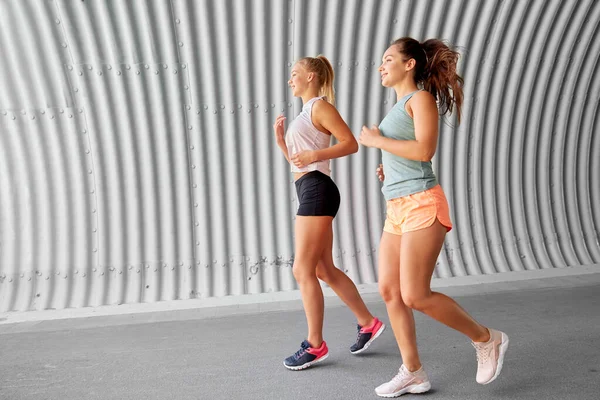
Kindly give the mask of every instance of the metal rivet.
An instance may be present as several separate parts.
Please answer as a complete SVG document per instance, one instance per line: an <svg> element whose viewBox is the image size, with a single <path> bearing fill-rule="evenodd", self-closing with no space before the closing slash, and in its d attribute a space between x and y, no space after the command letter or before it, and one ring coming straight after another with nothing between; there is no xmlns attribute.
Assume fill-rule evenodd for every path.
<svg viewBox="0 0 600 400"><path fill-rule="evenodd" d="M188 126L188 130L192 130L194 128L191 126L192 125Z"/></svg>
<svg viewBox="0 0 600 400"><path fill-rule="evenodd" d="M92 70L94 68L90 65L88 65L88 70Z"/></svg>
<svg viewBox="0 0 600 400"><path fill-rule="evenodd" d="M129 70L130 70L131 66L130 65L126 65L126 69Z"/></svg>
<svg viewBox="0 0 600 400"><path fill-rule="evenodd" d="M78 108L78 112L81 113L83 112L83 109L80 108L79 110Z"/></svg>
<svg viewBox="0 0 600 400"><path fill-rule="evenodd" d="M175 74L179 73L178 72L176 68L173 72Z"/></svg>
<svg viewBox="0 0 600 400"><path fill-rule="evenodd" d="M184 86L185 90L188 90L190 88L186 85Z"/></svg>
<svg viewBox="0 0 600 400"><path fill-rule="evenodd" d="M163 68L166 69L168 68L168 65L167 64L163 64Z"/></svg>
<svg viewBox="0 0 600 400"><path fill-rule="evenodd" d="M112 66L110 65L108 65L107 68L108 70L112 70Z"/></svg>
<svg viewBox="0 0 600 400"><path fill-rule="evenodd" d="M74 88L74 92L78 92L80 90L78 88Z"/></svg>
<svg viewBox="0 0 600 400"><path fill-rule="evenodd" d="M55 23L58 24L60 24L60 20L57 18L56 20L55 18Z"/></svg>
<svg viewBox="0 0 600 400"><path fill-rule="evenodd" d="M179 24L180 23L180 19L176 19L176 23Z"/></svg>
<svg viewBox="0 0 600 400"><path fill-rule="evenodd" d="M199 226L199 223L197 222L196 221L195 226Z"/></svg>
<svg viewBox="0 0 600 400"><path fill-rule="evenodd" d="M194 207L198 207L198 203L194 203Z"/></svg>
<svg viewBox="0 0 600 400"><path fill-rule="evenodd" d="M292 46L292 41L288 41L288 46Z"/></svg>
<svg viewBox="0 0 600 400"><path fill-rule="evenodd" d="M137 70L136 73L138 75L140 75L140 70Z"/></svg>
<svg viewBox="0 0 600 400"><path fill-rule="evenodd" d="M149 69L149 65L147 64L146 64L143 66L147 69Z"/></svg>
<svg viewBox="0 0 600 400"><path fill-rule="evenodd" d="M71 65L69 65L68 68L71 72L73 70L73 66Z"/></svg>
<svg viewBox="0 0 600 400"><path fill-rule="evenodd" d="M195 169L197 167L194 165L192 165L192 169Z"/></svg>
<svg viewBox="0 0 600 400"><path fill-rule="evenodd" d="M288 18L288 22L291 23L294 21L290 18L289 20Z"/></svg>
<svg viewBox="0 0 600 400"><path fill-rule="evenodd" d="M63 42L62 45L63 48L66 48L67 46L67 44Z"/></svg>
<svg viewBox="0 0 600 400"><path fill-rule="evenodd" d="M186 69L186 64L182 64L181 67L182 69Z"/></svg>
<svg viewBox="0 0 600 400"><path fill-rule="evenodd" d="M85 154L87 154L91 153L90 152L89 148L88 150L87 148L85 152L87 153Z"/></svg>
<svg viewBox="0 0 600 400"><path fill-rule="evenodd" d="M190 110L191 108L188 104L186 107L187 110Z"/></svg>
<svg viewBox="0 0 600 400"><path fill-rule="evenodd" d="M222 109L225 109L225 105L220 105L221 110Z"/></svg>
<svg viewBox="0 0 600 400"><path fill-rule="evenodd" d="M77 74L80 76L84 75L83 74L83 72L81 71Z"/></svg>
<svg viewBox="0 0 600 400"><path fill-rule="evenodd" d="M180 42L178 43L180 47L183 47L183 42Z"/></svg>
<svg viewBox="0 0 600 400"><path fill-rule="evenodd" d="M197 188L197 184L193 184L193 188Z"/></svg>
<svg viewBox="0 0 600 400"><path fill-rule="evenodd" d="M193 151L194 147L193 144L192 146L191 144L190 149L192 149Z"/></svg>
<svg viewBox="0 0 600 400"><path fill-rule="evenodd" d="M155 70L155 74L158 75L159 74L159 70Z"/></svg>

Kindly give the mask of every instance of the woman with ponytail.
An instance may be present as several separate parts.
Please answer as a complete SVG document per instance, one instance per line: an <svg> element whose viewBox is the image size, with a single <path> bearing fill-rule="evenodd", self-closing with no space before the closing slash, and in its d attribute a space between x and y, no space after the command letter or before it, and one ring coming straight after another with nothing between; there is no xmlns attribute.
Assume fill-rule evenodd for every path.
<svg viewBox="0 0 600 400"><path fill-rule="evenodd" d="M340 192L330 176L330 160L354 153L359 149L356 139L334 106L334 92L333 88L334 72L330 63L323 55L317 57L306 57L299 60L292 69L288 83L294 96L302 99L303 107L299 115L292 121L284 135L284 115L277 117L274 126L276 142L291 166L299 202L295 226L295 253L293 273L299 286L308 325L308 335L297 352L284 360L284 367L293 370L303 369L323 360L328 356L328 349L322 334L324 311L324 301L319 279L328 284L356 316L358 324L358 335L356 341L350 348L352 354L362 353L385 329L384 324L370 313L351 279L334 266L332 254L333 240L332 223L340 204ZM332 134L338 143L330 147Z"/></svg>
<svg viewBox="0 0 600 400"><path fill-rule="evenodd" d="M398 373L392 380L377 387L375 391L380 397L396 397L406 393L422 393L428 391L431 386L418 354L413 310L420 311L469 337L476 350L478 363L476 381L481 384L488 384L499 376L509 341L505 333L485 327L476 321L453 300L445 295L430 290L430 281L447 232L452 228L447 200L432 168L431 160L435 153L438 140L438 128L439 116L456 111L459 123L463 96L463 80L457 73L458 53L439 40L431 39L421 43L413 38L400 38L385 51L380 68L382 86L395 89L398 101L378 126L362 128L359 140L362 145L382 149L382 162L376 172L383 183L382 191L387 202L387 214L379 250L379 286L401 354L403 363Z"/></svg>

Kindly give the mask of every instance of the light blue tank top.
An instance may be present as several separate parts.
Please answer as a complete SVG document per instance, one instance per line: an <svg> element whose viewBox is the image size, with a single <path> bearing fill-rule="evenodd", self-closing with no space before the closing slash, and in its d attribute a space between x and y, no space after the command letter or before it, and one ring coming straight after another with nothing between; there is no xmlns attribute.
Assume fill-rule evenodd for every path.
<svg viewBox="0 0 600 400"><path fill-rule="evenodd" d="M385 199L389 200L424 191L437 185L438 182L433 170L431 161L425 162L406 159L382 150L382 161L385 178L382 189ZM379 128L383 136L398 140L415 140L415 136L414 121L406 111L405 106L406 103L417 91L407 95L400 99L380 123Z"/></svg>

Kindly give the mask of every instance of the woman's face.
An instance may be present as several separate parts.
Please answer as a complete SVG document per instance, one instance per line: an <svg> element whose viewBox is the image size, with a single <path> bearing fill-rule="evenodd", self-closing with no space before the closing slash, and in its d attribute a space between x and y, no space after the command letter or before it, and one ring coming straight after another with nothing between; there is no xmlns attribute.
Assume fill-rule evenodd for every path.
<svg viewBox="0 0 600 400"><path fill-rule="evenodd" d="M292 90L293 96L300 97L305 91L308 87L309 83L309 79L313 77L312 76L301 63L296 63L293 67L291 73L290 79L288 80L288 84Z"/></svg>
<svg viewBox="0 0 600 400"><path fill-rule="evenodd" d="M397 83L403 80L406 76L408 72L407 69L407 61L404 61L404 57L402 53L399 52L397 46L393 45L388 48L384 54L382 59L382 63L379 69L381 76L381 82L384 87L392 87Z"/></svg>

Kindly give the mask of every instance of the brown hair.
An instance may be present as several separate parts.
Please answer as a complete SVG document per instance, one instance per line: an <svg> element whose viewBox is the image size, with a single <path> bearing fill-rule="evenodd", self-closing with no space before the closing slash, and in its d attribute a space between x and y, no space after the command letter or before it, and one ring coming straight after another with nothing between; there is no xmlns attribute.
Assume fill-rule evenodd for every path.
<svg viewBox="0 0 600 400"><path fill-rule="evenodd" d="M304 57L297 62L301 63L309 72L315 73L320 84L319 96L327 96L327 100L330 104L335 105L335 94L333 85L334 77L334 70L329 60L324 55L319 55L316 57Z"/></svg>
<svg viewBox="0 0 600 400"><path fill-rule="evenodd" d="M456 106L458 121L461 122L461 111L463 100L463 78L457 74L457 63L460 53L452 49L442 41L437 39L428 39L422 43L410 37L403 37L393 42L400 53L415 60L415 72L414 79L417 84L422 84L424 89L432 94L438 103L440 114L452 113Z"/></svg>

